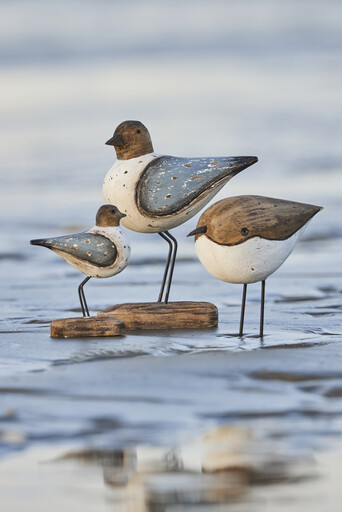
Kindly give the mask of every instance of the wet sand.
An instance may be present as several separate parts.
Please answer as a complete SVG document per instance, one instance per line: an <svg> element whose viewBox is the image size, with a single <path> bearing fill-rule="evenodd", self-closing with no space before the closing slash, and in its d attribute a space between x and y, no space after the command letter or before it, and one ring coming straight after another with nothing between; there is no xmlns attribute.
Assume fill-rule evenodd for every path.
<svg viewBox="0 0 342 512"><path fill-rule="evenodd" d="M47 369L18 373L0 380L3 407L1 441L4 458L0 465L0 487L3 505L20 506L22 498L11 491L17 488L30 494L32 510L41 510L50 491L56 493L55 506L74 506L76 510L90 510L97 505L105 510L116 504L120 510L180 510L191 510L199 506L215 511L225 504L234 510L263 508L266 503L274 510L282 510L291 502L295 510L319 510L328 499L332 510L338 510L340 493L336 476L340 455L342 376L340 361L342 348L333 340L323 343L286 344L284 348L272 346L257 350L240 348L234 352L219 346L202 348L195 355L193 346L187 355L178 337L178 354L167 357L144 355L129 357L100 347L90 349L86 340L73 343L87 345L86 356L73 359L58 361ZM122 344L117 340L107 344Z"/></svg>

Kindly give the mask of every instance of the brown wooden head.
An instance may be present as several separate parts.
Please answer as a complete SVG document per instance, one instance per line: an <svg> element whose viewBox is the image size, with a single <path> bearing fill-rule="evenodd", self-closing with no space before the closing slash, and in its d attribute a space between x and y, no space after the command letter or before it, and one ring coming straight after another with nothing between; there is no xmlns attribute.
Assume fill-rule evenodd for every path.
<svg viewBox="0 0 342 512"><path fill-rule="evenodd" d="M221 200L209 207L200 217L196 228L187 236L195 236L195 240L204 235L216 243L223 245L236 245L254 237L260 237L272 240L284 240L290 237L303 226L317 213L323 208L318 206L290 201L259 196L237 196Z"/></svg>
<svg viewBox="0 0 342 512"><path fill-rule="evenodd" d="M125 217L127 215L120 212L117 207L110 204L107 204L100 207L97 212L96 217L96 226L101 227L112 227L119 226L121 218Z"/></svg>
<svg viewBox="0 0 342 512"><path fill-rule="evenodd" d="M112 138L107 141L106 144L114 146L118 160L125 160L138 157L153 152L153 146L149 132L145 126L139 121L128 120L121 123L115 130Z"/></svg>

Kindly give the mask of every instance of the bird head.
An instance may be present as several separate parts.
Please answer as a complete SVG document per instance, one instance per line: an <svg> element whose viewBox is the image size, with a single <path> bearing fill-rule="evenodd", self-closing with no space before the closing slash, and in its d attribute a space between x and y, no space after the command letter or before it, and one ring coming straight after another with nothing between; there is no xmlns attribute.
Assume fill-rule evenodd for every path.
<svg viewBox="0 0 342 512"><path fill-rule="evenodd" d="M114 146L118 160L125 160L138 157L153 152L153 147L150 135L148 129L139 121L128 120L121 123L115 130L113 136L104 144Z"/></svg>
<svg viewBox="0 0 342 512"><path fill-rule="evenodd" d="M100 227L112 227L119 226L121 218L126 217L126 214L120 212L116 206L110 204L106 204L101 206L98 210L96 216L96 225Z"/></svg>

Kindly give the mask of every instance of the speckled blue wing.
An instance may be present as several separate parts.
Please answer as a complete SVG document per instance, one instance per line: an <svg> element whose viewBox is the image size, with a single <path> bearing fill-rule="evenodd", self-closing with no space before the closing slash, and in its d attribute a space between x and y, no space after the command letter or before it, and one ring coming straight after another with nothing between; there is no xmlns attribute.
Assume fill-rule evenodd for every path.
<svg viewBox="0 0 342 512"><path fill-rule="evenodd" d="M210 189L229 179L257 161L257 157L217 157L187 158L168 156L161 156L149 163L141 176L136 188L136 196L138 207L144 212L152 216L164 216L173 214L180 211Z"/></svg>
<svg viewBox="0 0 342 512"><path fill-rule="evenodd" d="M32 240L30 244L44 246L53 250L58 250L70 254L79 259L90 263L93 265L100 267L104 267L112 265L116 259L117 255L117 250L115 244L110 240L104 236L97 234L86 232L83 232L72 235L38 240Z"/></svg>

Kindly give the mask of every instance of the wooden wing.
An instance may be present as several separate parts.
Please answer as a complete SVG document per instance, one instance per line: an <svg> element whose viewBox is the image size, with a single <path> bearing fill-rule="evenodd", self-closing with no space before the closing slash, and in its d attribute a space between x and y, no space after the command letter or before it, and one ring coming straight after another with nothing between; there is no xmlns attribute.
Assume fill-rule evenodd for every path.
<svg viewBox="0 0 342 512"><path fill-rule="evenodd" d="M219 183L226 181L257 161L257 157L219 157L185 158L169 156L161 156L148 164L137 185L136 196L138 206L142 212L152 216L162 216L171 215L180 211L207 190Z"/></svg>
<svg viewBox="0 0 342 512"><path fill-rule="evenodd" d="M104 236L97 234L86 232L83 232L72 235L38 240L32 240L31 245L42 245L52 250L56 250L73 255L75 257L88 262L99 267L104 267L112 265L116 259L117 255L117 249L113 242Z"/></svg>

